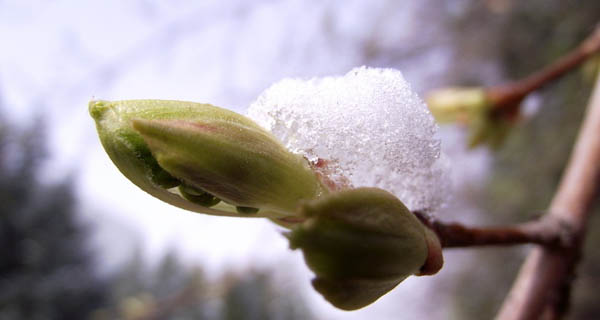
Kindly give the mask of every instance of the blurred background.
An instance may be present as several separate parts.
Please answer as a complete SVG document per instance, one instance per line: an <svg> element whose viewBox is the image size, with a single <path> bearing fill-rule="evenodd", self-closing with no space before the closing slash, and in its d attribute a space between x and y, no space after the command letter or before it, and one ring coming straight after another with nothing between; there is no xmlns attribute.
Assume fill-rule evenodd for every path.
<svg viewBox="0 0 600 320"><path fill-rule="evenodd" d="M494 85L532 73L577 45L600 20L599 0L505 0L319 1L315 0L127 1L0 1L0 319L366 319L489 319L497 311L528 248L461 249L447 251L445 268L435 277L411 278L372 305L356 312L342 312L328 305L310 286L311 275L298 252L289 251L279 228L267 221L223 218L200 215L170 207L139 190L118 172L102 149L86 106L92 98L112 100L154 98L205 102L242 112L266 87L282 78L341 75L358 65L399 68L421 97L430 89L452 85ZM458 220L475 224L496 224L529 220L547 208L571 148L590 92L595 66L590 62L525 100L529 118L515 127L502 148L465 150L465 133L459 128L441 127L442 146L452 162L453 200L437 215L443 220ZM575 283L571 319L599 319L600 254L594 245L600 242L600 232L591 232L587 238L585 256ZM591 230L600 230L598 211L591 221Z"/></svg>

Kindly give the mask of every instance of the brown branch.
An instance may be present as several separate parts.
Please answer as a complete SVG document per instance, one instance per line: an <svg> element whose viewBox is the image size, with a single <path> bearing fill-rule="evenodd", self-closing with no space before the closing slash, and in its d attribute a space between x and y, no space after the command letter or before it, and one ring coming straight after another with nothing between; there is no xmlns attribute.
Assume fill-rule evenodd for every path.
<svg viewBox="0 0 600 320"><path fill-rule="evenodd" d="M423 223L437 234L440 240L442 247L447 248L478 246L490 246L499 245L503 246L525 244L529 243L542 245L550 247L564 247L569 246L570 242L568 230L556 220L552 219L542 219L524 223L506 226L492 227L470 227L457 223L445 223L438 220L419 211L415 211L414 213Z"/></svg>
<svg viewBox="0 0 600 320"><path fill-rule="evenodd" d="M549 209L548 218L556 219L569 226L573 236L573 241L571 246L567 248L556 248L542 247L536 248L530 253L522 267L497 317L498 320L557 319L566 312L571 282L574 277L574 271L579 259L590 207L600 183L600 76L596 82L585 119L567 167Z"/></svg>
<svg viewBox="0 0 600 320"><path fill-rule="evenodd" d="M520 102L530 93L540 88L546 84L562 76L572 70L592 56L600 51L600 26L598 26L592 34L588 37L576 48L543 69L528 76L520 80L489 88L487 90L488 97L496 109L512 113L517 109Z"/></svg>

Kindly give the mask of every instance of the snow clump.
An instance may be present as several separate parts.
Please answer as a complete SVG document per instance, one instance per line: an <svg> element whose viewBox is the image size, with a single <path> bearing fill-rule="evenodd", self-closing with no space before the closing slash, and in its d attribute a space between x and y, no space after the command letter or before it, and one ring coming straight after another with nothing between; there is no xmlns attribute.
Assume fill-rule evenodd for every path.
<svg viewBox="0 0 600 320"><path fill-rule="evenodd" d="M400 71L392 69L380 69L361 67L352 70L344 76L308 79L284 79L265 90L249 108L248 116L273 134L291 151L305 156L314 168L328 180L334 188L373 187L384 189L394 194L411 210L424 210L431 212L441 208L448 196L450 186L447 160L440 150L440 142L436 135L438 128L426 105L412 90Z"/></svg>

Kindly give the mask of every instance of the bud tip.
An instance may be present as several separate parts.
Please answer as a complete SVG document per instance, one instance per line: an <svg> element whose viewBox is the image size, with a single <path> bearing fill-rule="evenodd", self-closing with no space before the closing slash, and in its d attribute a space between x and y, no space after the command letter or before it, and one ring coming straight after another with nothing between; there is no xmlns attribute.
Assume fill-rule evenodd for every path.
<svg viewBox="0 0 600 320"><path fill-rule="evenodd" d="M102 100L91 100L88 106L90 115L96 120L99 120L103 115L110 107L110 102Z"/></svg>

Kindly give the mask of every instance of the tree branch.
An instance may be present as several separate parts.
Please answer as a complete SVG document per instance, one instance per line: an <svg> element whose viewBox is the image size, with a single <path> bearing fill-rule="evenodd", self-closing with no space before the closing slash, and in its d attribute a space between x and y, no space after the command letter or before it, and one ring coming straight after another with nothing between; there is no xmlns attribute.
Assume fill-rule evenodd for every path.
<svg viewBox="0 0 600 320"><path fill-rule="evenodd" d="M502 246L524 244L532 243L552 247L566 247L570 245L569 233L567 227L556 220L551 218L546 218L520 224L506 226L492 227L470 227L457 223L445 223L438 220L433 217L418 211L413 212L423 223L437 234L443 247L448 248L479 246L491 246L498 245Z"/></svg>
<svg viewBox="0 0 600 320"><path fill-rule="evenodd" d="M497 320L556 319L566 312L571 282L574 277L574 271L579 259L590 207L599 186L600 174L600 78L598 76L585 119L567 167L549 209L548 218L555 219L567 225L572 232L573 240L572 245L566 248L541 247L533 249L523 265L515 282L497 316Z"/></svg>
<svg viewBox="0 0 600 320"><path fill-rule="evenodd" d="M600 24L590 36L589 36L576 48L543 69L528 76L520 80L493 87L487 89L487 96L492 101L495 108L497 108L497 112L506 112L511 113L514 109L518 108L520 102L530 93L540 88L546 84L562 76L572 70L592 56L600 51Z"/></svg>

